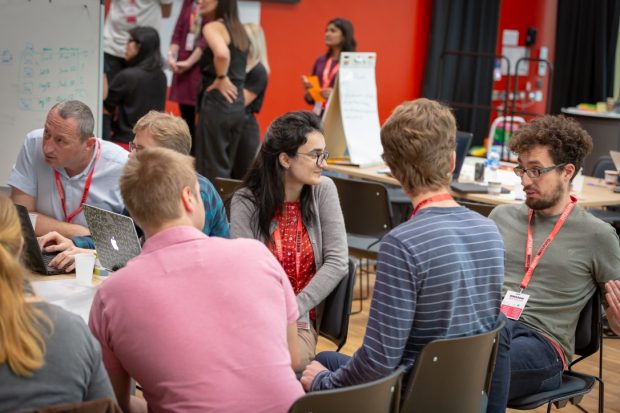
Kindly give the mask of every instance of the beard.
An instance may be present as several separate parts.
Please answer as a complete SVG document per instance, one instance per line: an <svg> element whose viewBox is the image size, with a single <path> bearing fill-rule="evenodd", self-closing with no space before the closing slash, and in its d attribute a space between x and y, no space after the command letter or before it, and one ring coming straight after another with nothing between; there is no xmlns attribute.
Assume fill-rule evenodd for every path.
<svg viewBox="0 0 620 413"><path fill-rule="evenodd" d="M552 207L558 204L558 203L564 196L564 188L561 182L558 182L556 186L553 191L546 196L540 196L539 198L535 199L526 198L525 203L528 207L534 210L544 210Z"/></svg>

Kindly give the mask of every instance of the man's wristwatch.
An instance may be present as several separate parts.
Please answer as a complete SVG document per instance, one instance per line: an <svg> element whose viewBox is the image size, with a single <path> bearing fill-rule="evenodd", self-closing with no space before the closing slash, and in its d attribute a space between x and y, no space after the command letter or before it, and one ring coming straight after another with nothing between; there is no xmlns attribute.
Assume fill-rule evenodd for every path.
<svg viewBox="0 0 620 413"><path fill-rule="evenodd" d="M225 74L223 75L216 75L216 78L219 79L223 79L227 77L227 75Z"/></svg>

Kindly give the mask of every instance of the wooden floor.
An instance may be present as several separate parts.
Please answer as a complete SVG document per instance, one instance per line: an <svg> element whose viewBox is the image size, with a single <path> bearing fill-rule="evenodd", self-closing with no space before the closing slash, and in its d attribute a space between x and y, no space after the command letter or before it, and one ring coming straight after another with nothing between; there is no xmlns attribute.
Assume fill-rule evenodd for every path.
<svg viewBox="0 0 620 413"><path fill-rule="evenodd" d="M604 358L603 377L605 385L605 413L620 413L620 339L604 339L604 345L603 350ZM349 333L347 341L341 352L350 356L361 345L365 331L368 318L368 312L370 305L370 297L363 302L363 309L361 313L352 315L350 319ZM594 390L589 394L585 396L581 404L588 412L596 412L598 404L598 387L595 386ZM582 367L578 371L595 374L598 370L598 353L581 362ZM335 350L335 346L327 340L320 338L316 351ZM581 411L574 406L568 405L560 410L553 407L552 411L568 413ZM353 312L359 308L359 300L355 299L353 303ZM546 412L546 407L540 407L532 412ZM370 275L371 291L374 283L374 275ZM359 296L359 285L355 286L355 297ZM517 412L509 409L508 412Z"/></svg>

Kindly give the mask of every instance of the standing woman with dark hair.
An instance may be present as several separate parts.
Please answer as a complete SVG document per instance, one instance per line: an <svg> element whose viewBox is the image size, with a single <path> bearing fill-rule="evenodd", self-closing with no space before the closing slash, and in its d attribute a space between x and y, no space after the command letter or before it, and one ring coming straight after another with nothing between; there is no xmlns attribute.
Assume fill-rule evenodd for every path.
<svg viewBox="0 0 620 413"><path fill-rule="evenodd" d="M80 317L51 304L45 303L31 293L24 291L25 270L18 261L23 242L20 222L15 206L5 195L0 195L0 411L30 410L53 405L79 402L109 397L114 399L114 394L102 362L100 347Z"/></svg>
<svg viewBox="0 0 620 413"><path fill-rule="evenodd" d="M241 187L232 198L231 211L231 238L253 238L265 243L281 264L287 274L295 292L299 309L298 332L301 361L301 369L314 358L317 336L316 331L321 324L322 310L321 303L346 275L348 251L343 217L335 185L329 178L321 176L328 154L325 150L325 141L318 117L310 112L303 111L288 113L276 119L268 128L264 142Z"/></svg>
<svg viewBox="0 0 620 413"><path fill-rule="evenodd" d="M203 35L208 47L204 51L201 58L202 84L203 91L201 99L195 151L197 171L213 181L217 177L230 177L242 132L244 112L244 98L243 91L249 42L247 35L238 17L237 0L202 0L200 12L211 20L203 27Z"/></svg>
<svg viewBox="0 0 620 413"><path fill-rule="evenodd" d="M157 31L151 27L136 27L129 31L129 40L127 44L125 57L128 67L120 71L111 82L104 103L104 113L112 116L112 135L104 138L119 143L127 149L134 136L133 127L138 120L151 110L161 111L165 108L166 92L166 78L162 68L163 64L160 52L160 40Z"/></svg>
<svg viewBox="0 0 620 413"><path fill-rule="evenodd" d="M327 47L327 51L325 55L320 56L315 62L311 74L318 77L321 88L321 95L327 101L333 89L338 71L339 67L340 52L352 52L356 51L357 43L354 37L354 29L353 25L349 20L342 18L334 18L328 22L325 34L325 43ZM320 116L325 107L325 104L315 103L310 94L306 91L305 100L310 104L315 104L314 112ZM306 82L305 87L307 89L312 86Z"/></svg>

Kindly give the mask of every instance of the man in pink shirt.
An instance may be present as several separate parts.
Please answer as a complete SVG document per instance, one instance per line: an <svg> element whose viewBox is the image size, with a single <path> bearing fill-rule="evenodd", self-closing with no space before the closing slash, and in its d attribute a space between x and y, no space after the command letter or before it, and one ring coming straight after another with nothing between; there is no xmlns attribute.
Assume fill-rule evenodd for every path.
<svg viewBox="0 0 620 413"><path fill-rule="evenodd" d="M141 386L150 412L286 412L292 403L304 393L292 370L298 362L296 336L297 306L292 288L282 268L265 246L256 240L211 238L201 232L205 215L192 158L163 148L139 151L128 163L120 180L121 192L130 214L144 231L147 239L142 252L100 286L93 303L89 324L93 333L101 343L104 361L119 403L125 412L147 411L146 402L130 395L130 378L135 379Z"/></svg>

